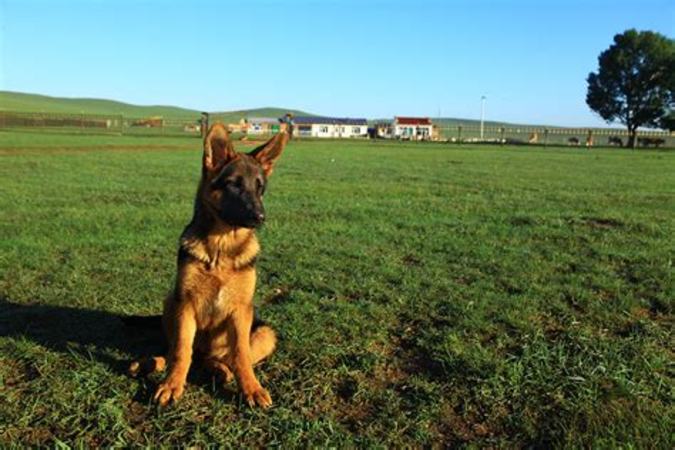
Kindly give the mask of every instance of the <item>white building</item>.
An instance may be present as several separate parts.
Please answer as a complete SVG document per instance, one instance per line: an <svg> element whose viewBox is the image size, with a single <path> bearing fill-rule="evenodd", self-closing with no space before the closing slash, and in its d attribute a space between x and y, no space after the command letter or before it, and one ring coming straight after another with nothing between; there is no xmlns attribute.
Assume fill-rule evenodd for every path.
<svg viewBox="0 0 675 450"><path fill-rule="evenodd" d="M293 118L294 130L294 135L301 137L341 138L367 137L368 127L366 119L319 117L300 116Z"/></svg>

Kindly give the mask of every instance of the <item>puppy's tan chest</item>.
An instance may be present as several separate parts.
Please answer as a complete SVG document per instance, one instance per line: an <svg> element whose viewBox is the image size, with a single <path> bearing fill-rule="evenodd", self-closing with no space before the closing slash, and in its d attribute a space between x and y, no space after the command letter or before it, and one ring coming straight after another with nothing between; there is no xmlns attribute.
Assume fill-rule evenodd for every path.
<svg viewBox="0 0 675 450"><path fill-rule="evenodd" d="M202 298L197 307L198 328L202 330L207 330L217 327L230 316L238 308L252 303L252 299L255 281L255 273L250 274L232 274L224 280L218 276L218 282L214 283L214 289L210 290L209 295Z"/></svg>

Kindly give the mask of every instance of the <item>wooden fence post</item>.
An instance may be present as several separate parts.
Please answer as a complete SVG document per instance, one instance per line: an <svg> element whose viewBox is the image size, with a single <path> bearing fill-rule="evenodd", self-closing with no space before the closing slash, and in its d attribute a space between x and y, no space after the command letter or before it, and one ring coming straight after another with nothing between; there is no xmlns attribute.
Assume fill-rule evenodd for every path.
<svg viewBox="0 0 675 450"><path fill-rule="evenodd" d="M586 146L590 149L594 144L593 135L593 131L592 129L588 129L587 137L586 142Z"/></svg>
<svg viewBox="0 0 675 450"><path fill-rule="evenodd" d="M461 142L462 127L460 124L458 127L458 136L457 140L458 144L461 144Z"/></svg>

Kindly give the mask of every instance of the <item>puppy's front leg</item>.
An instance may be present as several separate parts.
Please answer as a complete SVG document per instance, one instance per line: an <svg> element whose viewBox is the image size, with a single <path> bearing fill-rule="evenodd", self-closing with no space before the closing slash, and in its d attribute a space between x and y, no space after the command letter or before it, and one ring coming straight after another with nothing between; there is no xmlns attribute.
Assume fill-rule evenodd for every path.
<svg viewBox="0 0 675 450"><path fill-rule="evenodd" d="M241 307L236 309L231 318L230 324L235 340L233 359L234 371L239 385L250 406L258 405L264 408L271 406L272 402L270 395L261 385L257 379L253 370L251 355L250 333L253 320L253 307L250 305Z"/></svg>
<svg viewBox="0 0 675 450"><path fill-rule="evenodd" d="M168 404L171 400L176 401L182 396L192 358L193 347L196 331L196 320L193 308L189 302L182 302L178 308L175 318L174 332L170 343L169 360L169 373L164 382L160 384L155 394L154 398L160 405L164 406Z"/></svg>

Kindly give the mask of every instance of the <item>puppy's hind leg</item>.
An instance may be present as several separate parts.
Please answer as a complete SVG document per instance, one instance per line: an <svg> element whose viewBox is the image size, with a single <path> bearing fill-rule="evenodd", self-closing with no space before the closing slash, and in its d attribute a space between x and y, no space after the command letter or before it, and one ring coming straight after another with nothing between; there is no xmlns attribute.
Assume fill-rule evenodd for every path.
<svg viewBox="0 0 675 450"><path fill-rule="evenodd" d="M125 326L131 330L135 336L139 335L145 337L150 337L154 338L155 333L158 340L164 339L161 335L163 324L162 316L158 315L154 316L141 316L131 315L129 316L122 316L121 319ZM156 356L152 357L145 357L132 361L129 366L128 373L133 377L164 371L167 364L165 357L161 356ZM165 335L167 331L165 327L164 331ZM158 350L162 352L166 350Z"/></svg>
<svg viewBox="0 0 675 450"><path fill-rule="evenodd" d="M215 358L211 357L204 360L204 367L215 374L220 377L222 381L226 384L230 382L235 378L232 371L225 361L226 358Z"/></svg>
<svg viewBox="0 0 675 450"><path fill-rule="evenodd" d="M163 372L166 368L166 361L165 357L161 356L155 356L140 359L131 363L128 369L128 373L133 377L140 375L148 375L157 372Z"/></svg>
<svg viewBox="0 0 675 450"><path fill-rule="evenodd" d="M262 325L254 324L250 339L252 364L255 365L260 363L274 351L277 339L276 334L272 328L266 325ZM204 367L219 376L225 383L229 383L235 378L232 370L233 362L229 352L217 357L209 357L204 360Z"/></svg>

